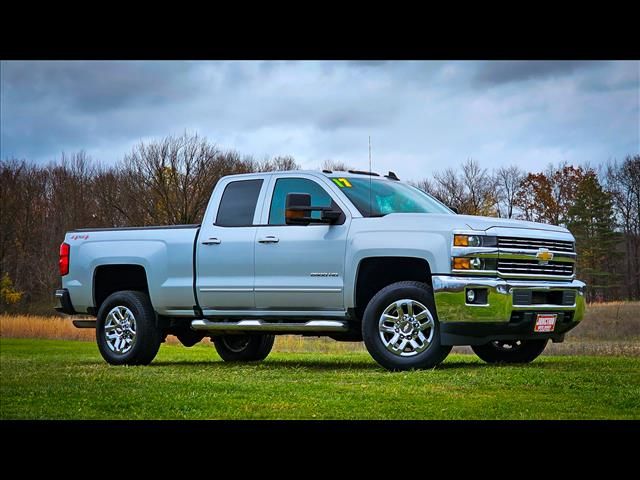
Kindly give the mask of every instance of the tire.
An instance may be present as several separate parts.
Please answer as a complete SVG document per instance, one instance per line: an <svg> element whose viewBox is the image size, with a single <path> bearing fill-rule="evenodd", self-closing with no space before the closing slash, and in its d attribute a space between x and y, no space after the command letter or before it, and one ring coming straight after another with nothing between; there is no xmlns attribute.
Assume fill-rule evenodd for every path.
<svg viewBox="0 0 640 480"><path fill-rule="evenodd" d="M217 336L212 338L216 351L225 362L239 362L260 361L265 359L271 351L275 340L275 335L261 334L259 335L227 335Z"/></svg>
<svg viewBox="0 0 640 480"><path fill-rule="evenodd" d="M548 339L535 339L537 340L497 341L491 342L484 345L470 346L477 356L487 363L529 363L536 359L544 350L548 342Z"/></svg>
<svg viewBox="0 0 640 480"><path fill-rule="evenodd" d="M96 333L96 339L99 350L106 362L112 365L147 365L155 358L163 338L162 331L156 326L156 316L148 295L137 291L120 291L112 294L103 302L97 314Z"/></svg>
<svg viewBox="0 0 640 480"><path fill-rule="evenodd" d="M383 367L392 371L432 368L443 362L453 347L441 345L439 324L436 313L432 290L427 284L413 281L402 281L390 285L382 289L370 300L363 315L362 330L364 343L371 356ZM403 316L395 306L397 301L404 301L401 305ZM397 321L381 319L384 313L390 318L398 317ZM413 312L415 318L409 316ZM410 302L412 309L408 309Z"/></svg>

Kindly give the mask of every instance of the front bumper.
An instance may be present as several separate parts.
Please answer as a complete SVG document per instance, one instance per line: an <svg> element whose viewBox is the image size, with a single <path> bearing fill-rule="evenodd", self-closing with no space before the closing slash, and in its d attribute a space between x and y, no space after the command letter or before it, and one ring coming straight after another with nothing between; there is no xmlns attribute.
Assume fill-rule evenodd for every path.
<svg viewBox="0 0 640 480"><path fill-rule="evenodd" d="M448 276L441 275L432 277L437 315L441 326L443 344L460 345L482 344L492 340L505 339L549 338L555 341L562 341L565 333L579 324L584 316L585 305L584 290L585 284L580 281L540 281L510 280L495 278ZM533 333L536 313L554 313L558 315L555 330L551 333ZM480 304L468 303L466 294L469 289L486 292L486 299ZM550 303L539 303L540 298L549 299Z"/></svg>
<svg viewBox="0 0 640 480"><path fill-rule="evenodd" d="M56 301L55 310L59 312L67 314L72 315L77 313L72 305L69 293L67 289L57 289L54 294Z"/></svg>

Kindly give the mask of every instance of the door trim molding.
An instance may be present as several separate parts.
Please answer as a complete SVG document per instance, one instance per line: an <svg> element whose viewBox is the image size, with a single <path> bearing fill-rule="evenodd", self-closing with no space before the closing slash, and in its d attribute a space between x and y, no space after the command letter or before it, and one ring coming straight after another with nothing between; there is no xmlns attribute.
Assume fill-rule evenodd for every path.
<svg viewBox="0 0 640 480"><path fill-rule="evenodd" d="M246 317L250 318L255 317L261 318L282 317L300 317L308 319L319 318L348 318L347 312L343 310L266 310L262 309L258 310L240 310L232 309L226 310L206 309L203 309L204 317L221 317L225 318L234 317Z"/></svg>
<svg viewBox="0 0 640 480"><path fill-rule="evenodd" d="M237 287L219 287L217 288L200 288L199 291L202 292L253 292L253 288Z"/></svg>
<svg viewBox="0 0 640 480"><path fill-rule="evenodd" d="M280 293L284 292L309 293L341 293L343 289L340 287L333 288L329 287L319 287L299 288L295 287L291 288L287 287L259 287L254 289L255 292L270 292L274 293L276 292Z"/></svg>

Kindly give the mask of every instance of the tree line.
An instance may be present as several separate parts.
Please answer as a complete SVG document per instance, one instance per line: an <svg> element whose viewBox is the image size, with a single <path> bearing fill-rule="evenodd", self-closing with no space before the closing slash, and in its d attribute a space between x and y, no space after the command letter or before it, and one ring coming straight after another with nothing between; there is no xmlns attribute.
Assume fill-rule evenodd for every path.
<svg viewBox="0 0 640 480"><path fill-rule="evenodd" d="M215 183L225 175L263 171L294 170L301 168L292 156L280 156L259 160L232 150L223 150L198 135L183 134L136 145L118 164L106 166L94 161L83 152L66 155L45 166L25 160L7 159L0 162L0 311L50 313L52 304L51 293L60 283L57 266L58 248L66 231L81 227L113 227L200 223ZM525 172L515 165L489 171L474 160L468 160L458 167L436 172L431 178L410 182L465 214L518 218L567 226L576 237L578 253L578 276L589 283L588 300L639 299L640 292L640 155L632 155L620 162L610 162L597 168L567 165L549 166L544 172ZM348 170L351 166L328 160L320 167L334 170Z"/></svg>

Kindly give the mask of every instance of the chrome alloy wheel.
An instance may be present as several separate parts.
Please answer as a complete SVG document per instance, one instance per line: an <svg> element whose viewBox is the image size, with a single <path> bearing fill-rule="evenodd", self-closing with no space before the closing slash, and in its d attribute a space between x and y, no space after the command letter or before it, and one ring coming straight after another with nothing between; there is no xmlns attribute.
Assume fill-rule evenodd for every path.
<svg viewBox="0 0 640 480"><path fill-rule="evenodd" d="M131 310L123 306L117 306L110 310L107 315L104 327L106 342L110 350L118 354L125 354L131 350L136 340L136 323L135 318Z"/></svg>
<svg viewBox="0 0 640 480"><path fill-rule="evenodd" d="M426 350L432 342L435 331L435 323L430 311L422 303L409 299L403 299L394 302L385 309L379 319L379 335L385 347L394 354L403 357L408 357L416 355Z"/></svg>

